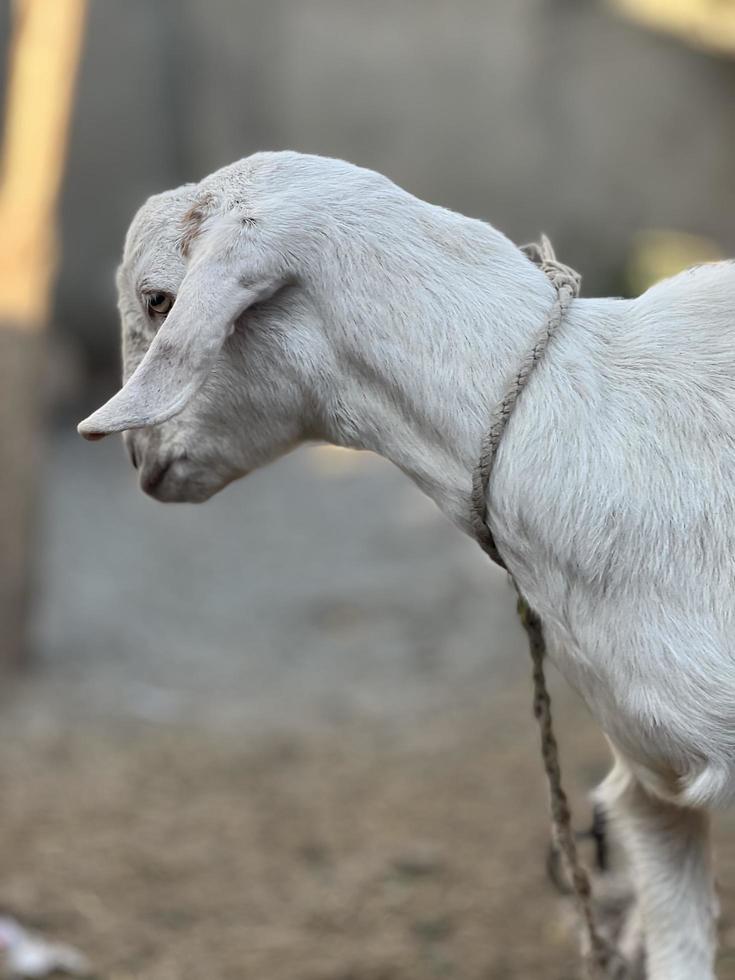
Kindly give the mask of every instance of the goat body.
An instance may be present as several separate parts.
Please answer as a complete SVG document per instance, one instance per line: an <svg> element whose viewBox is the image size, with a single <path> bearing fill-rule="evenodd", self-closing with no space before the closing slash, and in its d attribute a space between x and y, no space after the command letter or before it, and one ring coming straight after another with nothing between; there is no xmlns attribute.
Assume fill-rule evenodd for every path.
<svg viewBox="0 0 735 980"><path fill-rule="evenodd" d="M508 239L488 225L418 200L379 175L338 161L292 153L256 154L201 181L150 199L132 222L118 279L127 384L79 428L90 439L120 430L140 467L142 488L162 500L200 500L307 439L376 451L400 466L462 530L470 532L472 474L493 406L552 305L553 289L540 271ZM735 263L700 267L658 284L636 300L576 299L509 419L488 490L488 509L498 548L529 602L543 619L553 660L583 696L614 748L616 767L600 791L629 854L643 921L650 980L712 980L714 900L709 866L707 808L735 797L735 399ZM176 301L167 317L160 313L162 294Z"/></svg>

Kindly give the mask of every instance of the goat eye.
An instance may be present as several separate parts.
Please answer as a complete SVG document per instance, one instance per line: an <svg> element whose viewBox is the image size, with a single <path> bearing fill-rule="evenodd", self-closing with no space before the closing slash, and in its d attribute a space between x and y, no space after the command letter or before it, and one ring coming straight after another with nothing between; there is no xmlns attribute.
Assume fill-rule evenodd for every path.
<svg viewBox="0 0 735 980"><path fill-rule="evenodd" d="M164 292L153 292L146 295L146 305L149 316L166 316L173 306L173 297Z"/></svg>

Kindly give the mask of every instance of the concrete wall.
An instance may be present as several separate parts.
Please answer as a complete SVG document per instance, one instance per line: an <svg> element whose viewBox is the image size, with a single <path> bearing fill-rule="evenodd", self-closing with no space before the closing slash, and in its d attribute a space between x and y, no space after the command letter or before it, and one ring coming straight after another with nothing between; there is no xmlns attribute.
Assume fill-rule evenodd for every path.
<svg viewBox="0 0 735 980"><path fill-rule="evenodd" d="M622 259L636 229L663 226L708 234L735 253L735 66L618 20L600 0L308 0L93 0L63 211L64 252L57 316L63 333L80 337L90 354L110 359L115 348L113 272L131 213L150 192L199 176L255 149L288 147L342 156L383 171L417 194L492 221L520 241L545 230L553 235L561 255L584 271L587 293L618 289Z"/></svg>

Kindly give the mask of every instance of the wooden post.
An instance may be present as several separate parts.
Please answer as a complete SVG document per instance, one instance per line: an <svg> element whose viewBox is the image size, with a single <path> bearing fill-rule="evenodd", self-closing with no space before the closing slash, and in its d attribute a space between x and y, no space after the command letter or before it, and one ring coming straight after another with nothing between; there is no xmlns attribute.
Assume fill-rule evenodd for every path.
<svg viewBox="0 0 735 980"><path fill-rule="evenodd" d="M74 87L81 50L87 0L14 0L0 177L0 668L19 664L26 652L25 623L30 570L29 547L32 531L41 423L40 385L44 329L48 321L56 260L56 212L65 159Z"/></svg>

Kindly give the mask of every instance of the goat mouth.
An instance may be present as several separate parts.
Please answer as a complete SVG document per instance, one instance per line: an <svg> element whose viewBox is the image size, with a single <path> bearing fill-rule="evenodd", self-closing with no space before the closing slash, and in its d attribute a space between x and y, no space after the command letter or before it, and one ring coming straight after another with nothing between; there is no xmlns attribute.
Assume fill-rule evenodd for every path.
<svg viewBox="0 0 735 980"><path fill-rule="evenodd" d="M140 477L139 481L141 489L150 496L155 496L171 467L172 460L163 462L156 462L144 466L140 472Z"/></svg>
<svg viewBox="0 0 735 980"><path fill-rule="evenodd" d="M202 503L208 500L222 488L221 484L207 478L206 472L193 466L185 455L165 461L146 462L140 471L139 484L142 491L157 501L165 503Z"/></svg>

